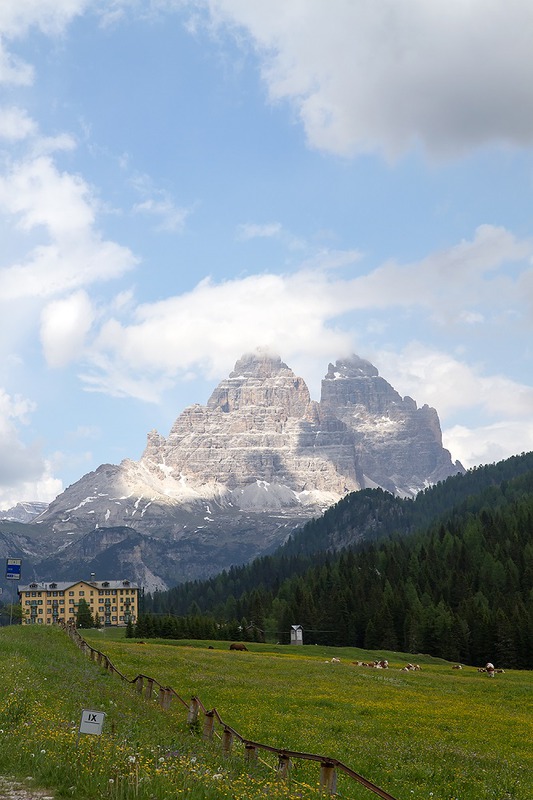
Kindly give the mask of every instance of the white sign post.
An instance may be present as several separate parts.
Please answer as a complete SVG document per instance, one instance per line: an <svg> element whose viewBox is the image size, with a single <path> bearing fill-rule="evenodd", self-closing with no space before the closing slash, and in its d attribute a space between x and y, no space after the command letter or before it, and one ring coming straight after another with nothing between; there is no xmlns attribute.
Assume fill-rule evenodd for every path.
<svg viewBox="0 0 533 800"><path fill-rule="evenodd" d="M100 735L102 733L102 729L106 715L105 712L101 712L83 709L78 733L77 744L81 733L96 735Z"/></svg>

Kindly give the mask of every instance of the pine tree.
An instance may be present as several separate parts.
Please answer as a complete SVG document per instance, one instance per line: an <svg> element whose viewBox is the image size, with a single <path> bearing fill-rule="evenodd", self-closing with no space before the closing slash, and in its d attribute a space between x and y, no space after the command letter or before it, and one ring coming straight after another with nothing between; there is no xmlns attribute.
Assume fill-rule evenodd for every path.
<svg viewBox="0 0 533 800"><path fill-rule="evenodd" d="M94 621L88 604L86 600L82 598L79 602L76 617L76 626L79 628L85 629L94 627Z"/></svg>

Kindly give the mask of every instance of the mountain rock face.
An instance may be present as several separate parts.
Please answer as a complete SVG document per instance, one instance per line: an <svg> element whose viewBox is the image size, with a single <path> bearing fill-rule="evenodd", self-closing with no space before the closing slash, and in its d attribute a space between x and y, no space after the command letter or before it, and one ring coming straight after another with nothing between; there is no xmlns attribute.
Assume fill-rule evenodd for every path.
<svg viewBox="0 0 533 800"><path fill-rule="evenodd" d="M36 501L32 501L30 502L20 502L6 511L0 511L0 520L6 520L26 523L31 521L46 510L49 504Z"/></svg>
<svg viewBox="0 0 533 800"><path fill-rule="evenodd" d="M322 382L321 407L345 423L353 432L355 438L356 458L362 469L366 487L375 484L401 496L413 496L421 489L445 479L450 475L463 470L460 464L453 464L449 452L443 448L439 418L435 409L425 405L419 408L414 400L407 396L403 398L382 378L373 364L354 355L350 358L338 360L334 366L330 364L325 378Z"/></svg>
<svg viewBox="0 0 533 800"><path fill-rule="evenodd" d="M194 405L184 410L177 418L167 438L152 430L148 435L147 445L140 461L126 460L119 465L104 464L69 487L33 522L65 537L61 556L68 572L69 552L78 566L96 557L102 564L102 545L91 540L81 552L79 546L89 533L101 542L99 530L121 528L120 540L138 554L137 573L129 576L137 580L143 568L151 571L143 579L150 586L168 585L190 578L203 577L270 551L284 541L292 529L325 510L348 492L377 485L403 496L412 496L422 488L464 469L443 447L437 412L426 405L419 409L412 398L401 398L370 363L355 356L329 365L319 402L311 400L307 386L279 357L258 353L241 357L232 373L218 385L205 406ZM132 535L146 537L143 544L133 545Z"/></svg>

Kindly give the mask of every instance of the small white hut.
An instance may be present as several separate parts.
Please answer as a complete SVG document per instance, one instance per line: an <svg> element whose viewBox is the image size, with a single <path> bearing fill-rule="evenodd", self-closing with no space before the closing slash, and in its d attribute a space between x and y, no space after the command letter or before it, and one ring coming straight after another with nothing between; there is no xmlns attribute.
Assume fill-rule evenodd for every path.
<svg viewBox="0 0 533 800"><path fill-rule="evenodd" d="M291 641L291 645L303 645L303 627L300 625L292 625L290 633Z"/></svg>

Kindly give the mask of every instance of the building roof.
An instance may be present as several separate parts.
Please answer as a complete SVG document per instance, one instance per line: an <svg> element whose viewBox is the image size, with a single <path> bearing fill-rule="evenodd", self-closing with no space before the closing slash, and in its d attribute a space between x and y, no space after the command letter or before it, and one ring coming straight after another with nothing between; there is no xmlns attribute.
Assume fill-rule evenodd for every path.
<svg viewBox="0 0 533 800"><path fill-rule="evenodd" d="M75 581L40 582L34 581L26 585L18 585L18 592L33 590L48 591L65 591L81 583L97 589L122 589L126 588L133 589L140 589L139 585L126 579L122 580L93 581L89 580L80 579Z"/></svg>

